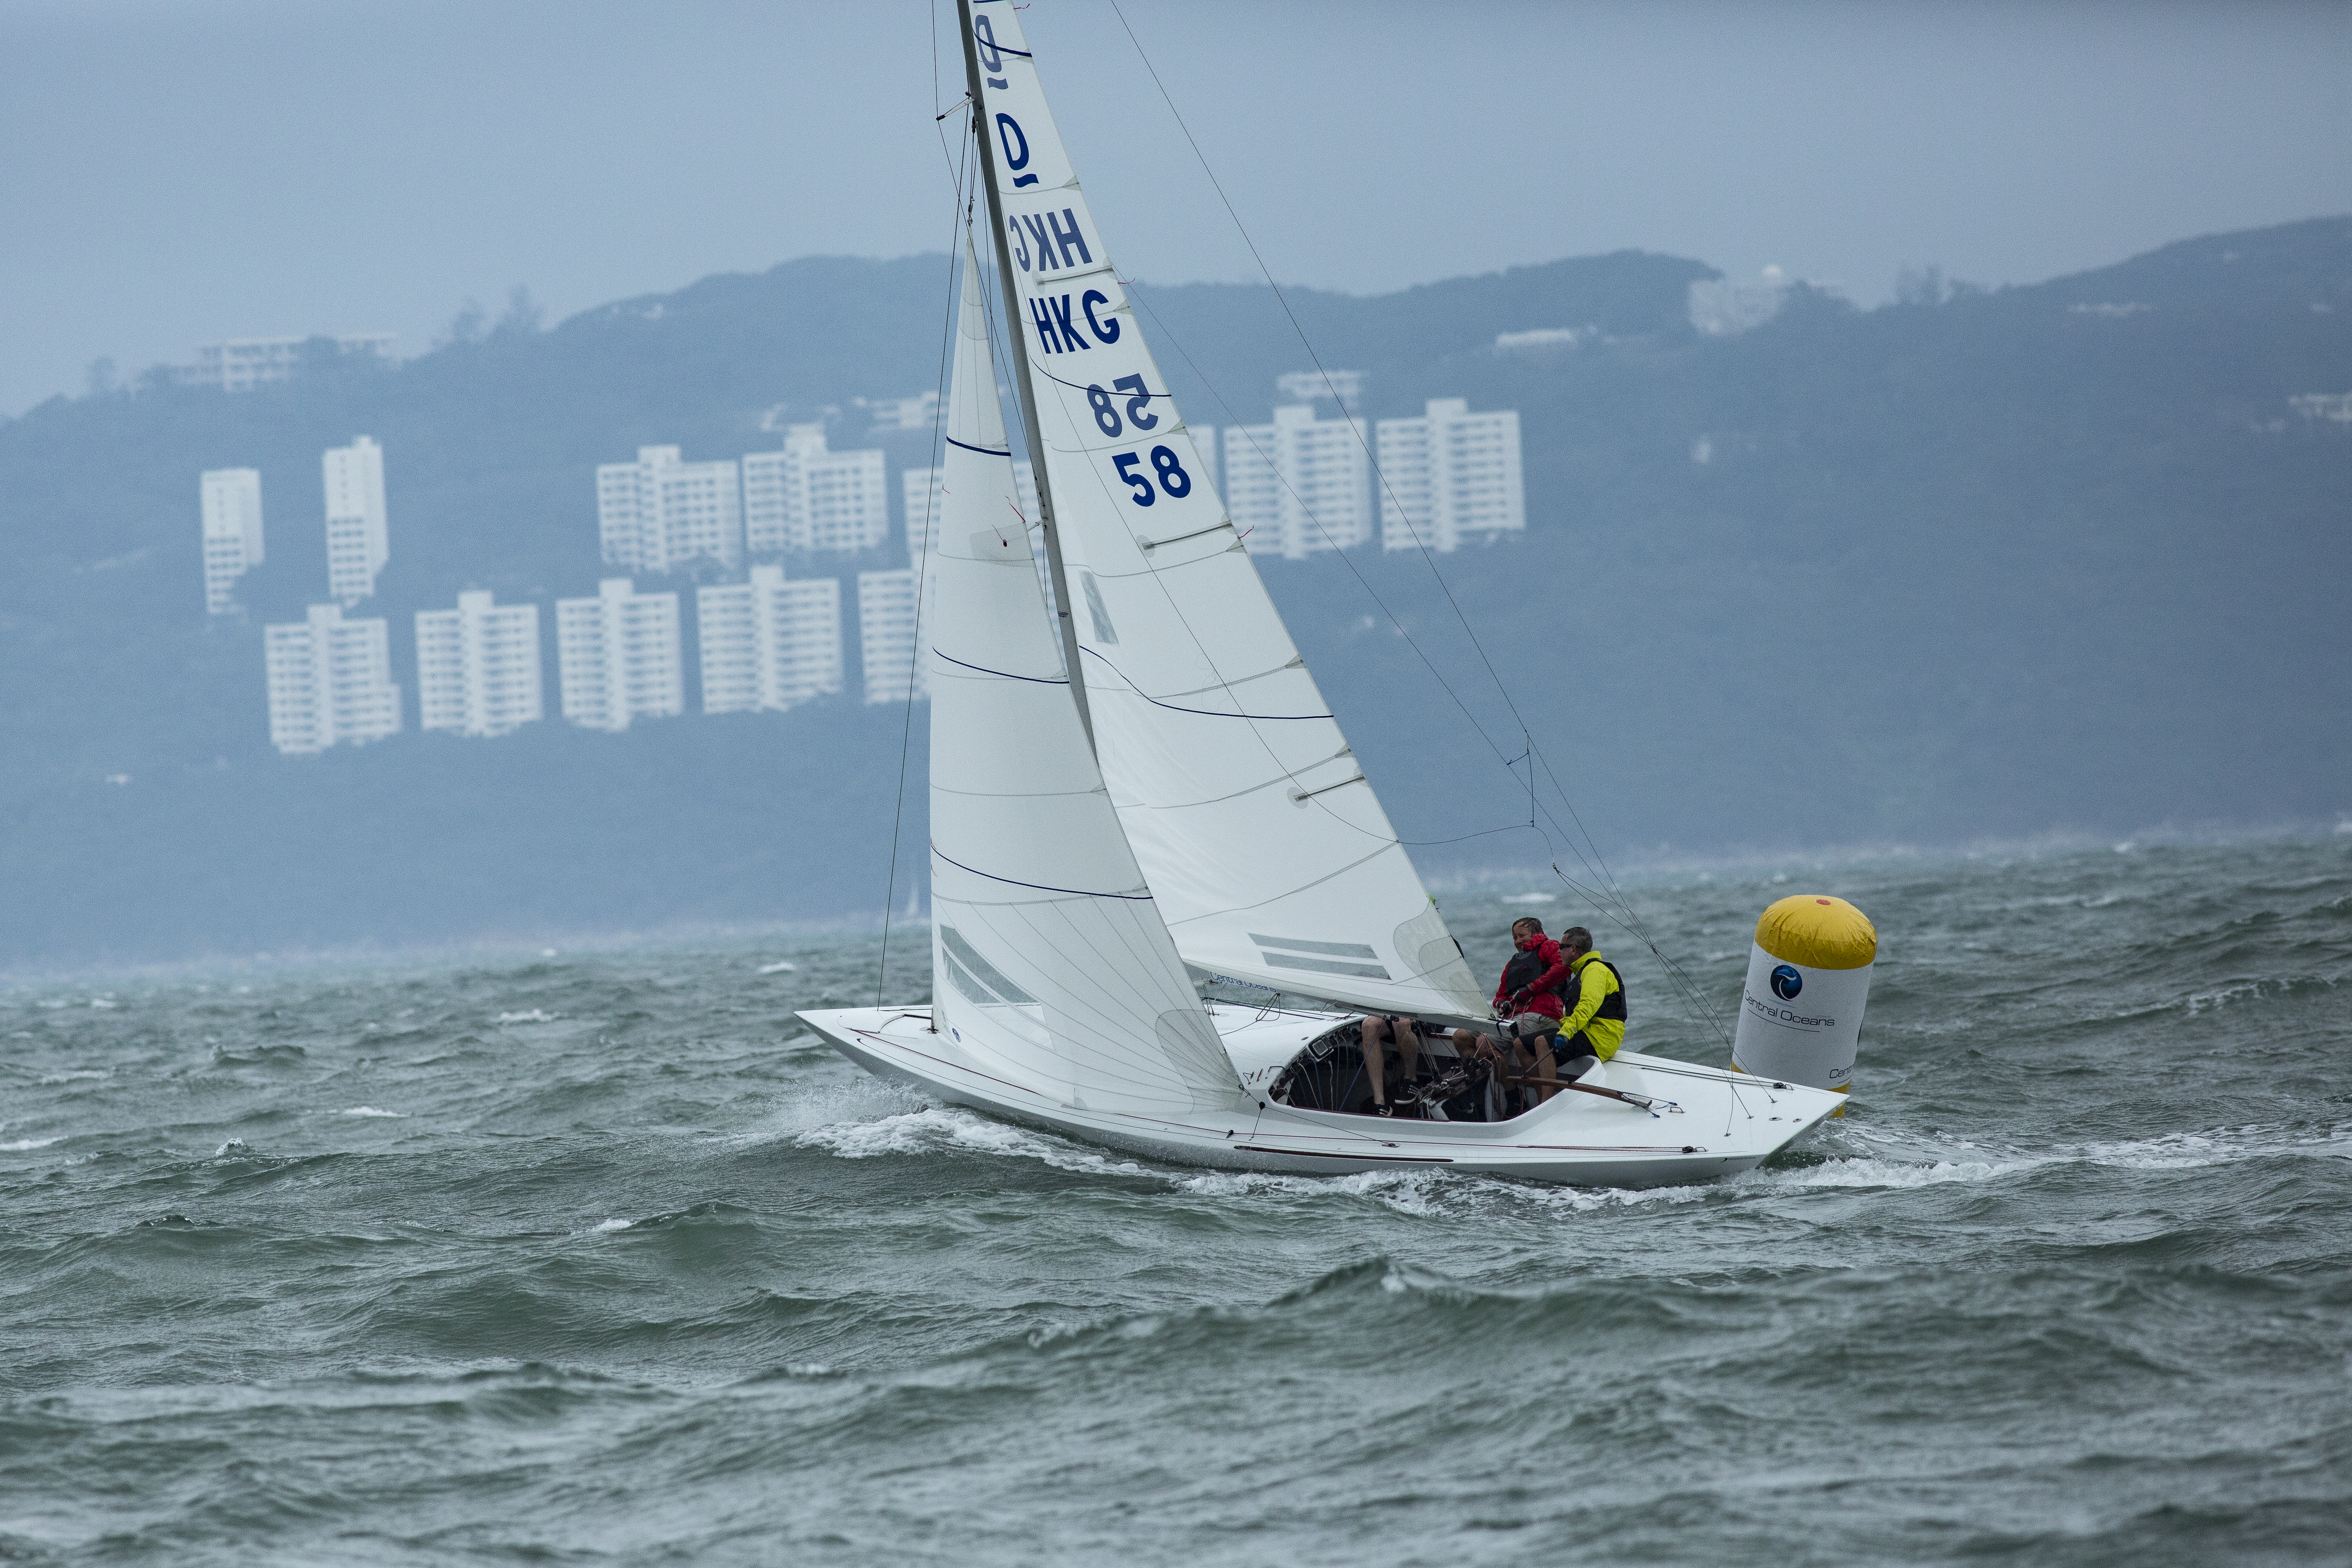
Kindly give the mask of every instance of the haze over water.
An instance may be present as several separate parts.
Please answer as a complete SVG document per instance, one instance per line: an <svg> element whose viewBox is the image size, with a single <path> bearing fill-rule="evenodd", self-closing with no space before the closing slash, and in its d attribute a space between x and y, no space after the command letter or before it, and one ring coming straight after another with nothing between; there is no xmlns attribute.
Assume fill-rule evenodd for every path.
<svg viewBox="0 0 2352 1568"><path fill-rule="evenodd" d="M870 938L16 987L0 1007L0 1556L58 1563L890 1563L2338 1562L2352 1533L2352 836L2323 839L1853 868L1640 889L1656 932L1728 1015L1756 913L1775 896L1815 886L1854 899L1883 933L1853 1116L1751 1176L1710 1187L1579 1193L1427 1173L1333 1179L1248 1177L1155 1166L925 1103L850 1068L792 1019L793 1008L874 1000ZM1632 982L1636 1047L1719 1061L1720 1045L1672 1005L1653 960L1601 930ZM1498 962L1508 915L1587 916L1496 894L1445 900L1479 967Z"/></svg>

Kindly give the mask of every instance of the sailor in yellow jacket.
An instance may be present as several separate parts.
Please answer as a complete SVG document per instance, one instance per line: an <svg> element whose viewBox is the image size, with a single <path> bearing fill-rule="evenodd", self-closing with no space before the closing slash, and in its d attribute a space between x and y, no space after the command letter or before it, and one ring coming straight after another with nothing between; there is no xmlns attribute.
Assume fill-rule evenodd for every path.
<svg viewBox="0 0 2352 1568"><path fill-rule="evenodd" d="M1559 1078L1572 1082L1599 1064L1613 1058L1622 1043L1628 1014L1623 982L1612 964L1591 951L1592 936L1587 928L1572 927L1559 934L1559 946L1569 963L1569 976L1563 989L1568 1008L1550 1047L1534 1061L1535 1077L1548 1083L1555 1080L1556 1062ZM1546 1100L1557 1090L1541 1087L1537 1092Z"/></svg>

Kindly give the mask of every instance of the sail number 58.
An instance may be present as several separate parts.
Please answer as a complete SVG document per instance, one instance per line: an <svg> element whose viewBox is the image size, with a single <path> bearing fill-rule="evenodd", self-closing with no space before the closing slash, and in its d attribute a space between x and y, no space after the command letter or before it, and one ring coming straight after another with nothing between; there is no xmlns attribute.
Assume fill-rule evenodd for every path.
<svg viewBox="0 0 2352 1568"><path fill-rule="evenodd" d="M1159 488L1174 500L1189 495L1192 481L1172 448L1164 445L1152 447L1150 453L1150 466L1157 474ZM1134 489L1133 503L1142 508L1155 504L1157 499L1152 479L1138 470L1142 460L1139 453L1130 452L1116 455L1112 463L1120 479Z"/></svg>

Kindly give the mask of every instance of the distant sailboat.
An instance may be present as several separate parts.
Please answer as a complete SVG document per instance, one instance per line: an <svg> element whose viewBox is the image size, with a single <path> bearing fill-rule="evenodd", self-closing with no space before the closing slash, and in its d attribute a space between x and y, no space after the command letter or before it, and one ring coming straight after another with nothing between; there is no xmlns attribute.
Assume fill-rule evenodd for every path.
<svg viewBox="0 0 2352 1568"><path fill-rule="evenodd" d="M1349 1087L1353 1018L1363 1013L1412 1015L1434 1026L1488 1021L1492 1012L1234 531L1134 317L1050 114L1014 8L997 0L959 0L988 216L1041 518L1024 516L998 399L982 274L968 237L929 598L934 1004L800 1015L853 1060L959 1103L1113 1146L1187 1163L1292 1173L1440 1166L1595 1185L1696 1180L1748 1169L1835 1110L1836 1095L1623 1051L1581 1080L1606 1094L1568 1093L1506 1120L1493 1093L1469 1120L1370 1118ZM1202 1002L1195 976L1314 998L1338 1010L1304 1012ZM1032 563L1031 525L1041 528L1059 617L1051 619Z"/></svg>

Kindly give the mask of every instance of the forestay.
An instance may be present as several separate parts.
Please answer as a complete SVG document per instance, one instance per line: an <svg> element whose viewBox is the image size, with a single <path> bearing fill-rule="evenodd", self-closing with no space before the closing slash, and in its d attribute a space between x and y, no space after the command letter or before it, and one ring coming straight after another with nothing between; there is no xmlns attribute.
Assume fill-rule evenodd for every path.
<svg viewBox="0 0 2352 1568"><path fill-rule="evenodd" d="M943 500L930 559L931 820L935 1025L990 1069L1070 1105L1149 1115L1227 1110L1250 1103L1179 958L1119 826L1072 704L1038 584L1002 423L978 268L968 247L947 431Z"/></svg>
<svg viewBox="0 0 2352 1568"><path fill-rule="evenodd" d="M1013 267L1020 343L1029 363L1054 519L1061 537L1097 757L1132 847L1184 959L1210 972L1377 1010L1486 1015L1487 1005L1280 618L1210 481L1111 263L1044 98L1015 9L996 0L965 7L980 64L982 133L990 139L997 202Z"/></svg>

